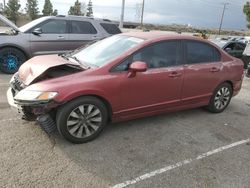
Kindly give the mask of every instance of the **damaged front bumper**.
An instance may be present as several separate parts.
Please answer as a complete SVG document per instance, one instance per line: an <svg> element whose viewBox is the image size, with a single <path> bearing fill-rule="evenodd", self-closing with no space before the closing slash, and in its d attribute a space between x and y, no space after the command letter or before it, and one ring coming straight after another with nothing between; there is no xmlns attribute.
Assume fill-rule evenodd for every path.
<svg viewBox="0 0 250 188"><path fill-rule="evenodd" d="M24 89L26 88L26 87L21 80L20 80L18 75L17 74L12 77L12 78L10 82L10 86L7 92L7 98L8 102L12 109L13 109L17 112L22 115L22 119L24 119L30 121L36 120L40 126L46 133L50 133L56 130L56 126L55 119L51 117L55 117L56 109L60 104L53 100L54 99L42 100L23 100L15 99L15 96Z"/></svg>
<svg viewBox="0 0 250 188"><path fill-rule="evenodd" d="M55 109L59 104L51 100L52 101L15 101L13 93L12 88L9 88L7 92L7 96L8 102L12 109L13 109L24 116L27 116L27 113L34 115L35 118L36 116L36 120L42 129L47 133L51 133L55 131L56 129L56 124L54 120L49 112L53 109ZM24 118L25 119L29 117Z"/></svg>
<svg viewBox="0 0 250 188"><path fill-rule="evenodd" d="M7 92L7 98L8 102L12 109L16 109L19 113L21 109L27 107L31 109L31 113L32 113L35 115L41 115L47 113L51 110L59 106L59 104L52 100L36 101L26 101L16 100L14 99L15 93L13 90L14 89L10 87Z"/></svg>
<svg viewBox="0 0 250 188"><path fill-rule="evenodd" d="M18 110L18 106L16 105L14 101L14 97L12 93L12 88L9 88L7 91L7 99L9 104L12 109L17 110Z"/></svg>
<svg viewBox="0 0 250 188"><path fill-rule="evenodd" d="M25 99L25 95L29 95L28 93L24 94L24 99L16 98L15 97L27 87L22 81L17 73L12 78L10 82L10 87L7 92L7 96L8 102L12 109L17 109L18 112L22 112L23 108L24 109L30 113L31 113L37 116L43 114L47 113L54 108L61 104L59 104L52 99L37 100L33 100Z"/></svg>

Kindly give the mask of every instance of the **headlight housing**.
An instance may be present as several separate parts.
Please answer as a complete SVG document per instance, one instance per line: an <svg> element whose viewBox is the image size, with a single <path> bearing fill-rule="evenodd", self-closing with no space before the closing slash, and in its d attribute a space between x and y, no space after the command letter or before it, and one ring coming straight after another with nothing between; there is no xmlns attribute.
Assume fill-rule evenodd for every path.
<svg viewBox="0 0 250 188"><path fill-rule="evenodd" d="M24 90L26 89L22 90L14 97L15 100L20 101L47 101L52 99L59 93L55 92L40 91Z"/></svg>

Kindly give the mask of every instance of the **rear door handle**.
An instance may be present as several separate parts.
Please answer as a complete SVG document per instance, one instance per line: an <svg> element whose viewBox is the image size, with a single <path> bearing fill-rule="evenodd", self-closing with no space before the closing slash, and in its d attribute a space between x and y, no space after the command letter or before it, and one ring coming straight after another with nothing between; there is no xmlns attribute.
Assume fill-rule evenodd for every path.
<svg viewBox="0 0 250 188"><path fill-rule="evenodd" d="M63 36L58 36L57 39L62 40L66 38Z"/></svg>
<svg viewBox="0 0 250 188"><path fill-rule="evenodd" d="M210 72L219 72L220 70L220 69L216 67L212 67L210 70Z"/></svg>
<svg viewBox="0 0 250 188"><path fill-rule="evenodd" d="M169 74L169 77L174 78L180 77L182 74L178 72L173 72Z"/></svg>

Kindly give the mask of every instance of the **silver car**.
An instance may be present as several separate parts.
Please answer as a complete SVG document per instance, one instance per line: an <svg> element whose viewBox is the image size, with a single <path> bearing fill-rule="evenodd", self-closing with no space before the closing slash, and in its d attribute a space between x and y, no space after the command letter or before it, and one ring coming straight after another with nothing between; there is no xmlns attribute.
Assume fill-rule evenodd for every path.
<svg viewBox="0 0 250 188"><path fill-rule="evenodd" d="M117 26L109 20L103 19L96 19L79 16L52 16L42 17L31 22L19 28L5 17L0 14L0 20L12 29L6 32L0 33L0 71L7 73L15 73L23 62L32 57L37 55L52 54L62 53L73 50L97 40L99 40L114 34L117 34L121 32Z"/></svg>

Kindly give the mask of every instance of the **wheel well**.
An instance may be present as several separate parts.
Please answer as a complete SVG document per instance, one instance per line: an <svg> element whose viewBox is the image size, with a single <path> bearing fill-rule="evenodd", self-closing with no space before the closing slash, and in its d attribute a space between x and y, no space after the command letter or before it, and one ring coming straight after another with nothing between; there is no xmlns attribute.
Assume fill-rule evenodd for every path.
<svg viewBox="0 0 250 188"><path fill-rule="evenodd" d="M109 121L111 121L112 115L113 111L112 113L112 108L110 103L104 98L96 95L87 95L90 96L95 97L99 99L103 102L104 102L105 106L107 107L108 113L108 117Z"/></svg>
<svg viewBox="0 0 250 188"><path fill-rule="evenodd" d="M230 81L226 81L223 83L227 83L231 85L233 91L233 83Z"/></svg>
<svg viewBox="0 0 250 188"><path fill-rule="evenodd" d="M4 46L0 47L0 49L9 48L14 48L21 51L25 56L28 60L29 59L29 55L22 49L18 47L9 45L8 46Z"/></svg>

